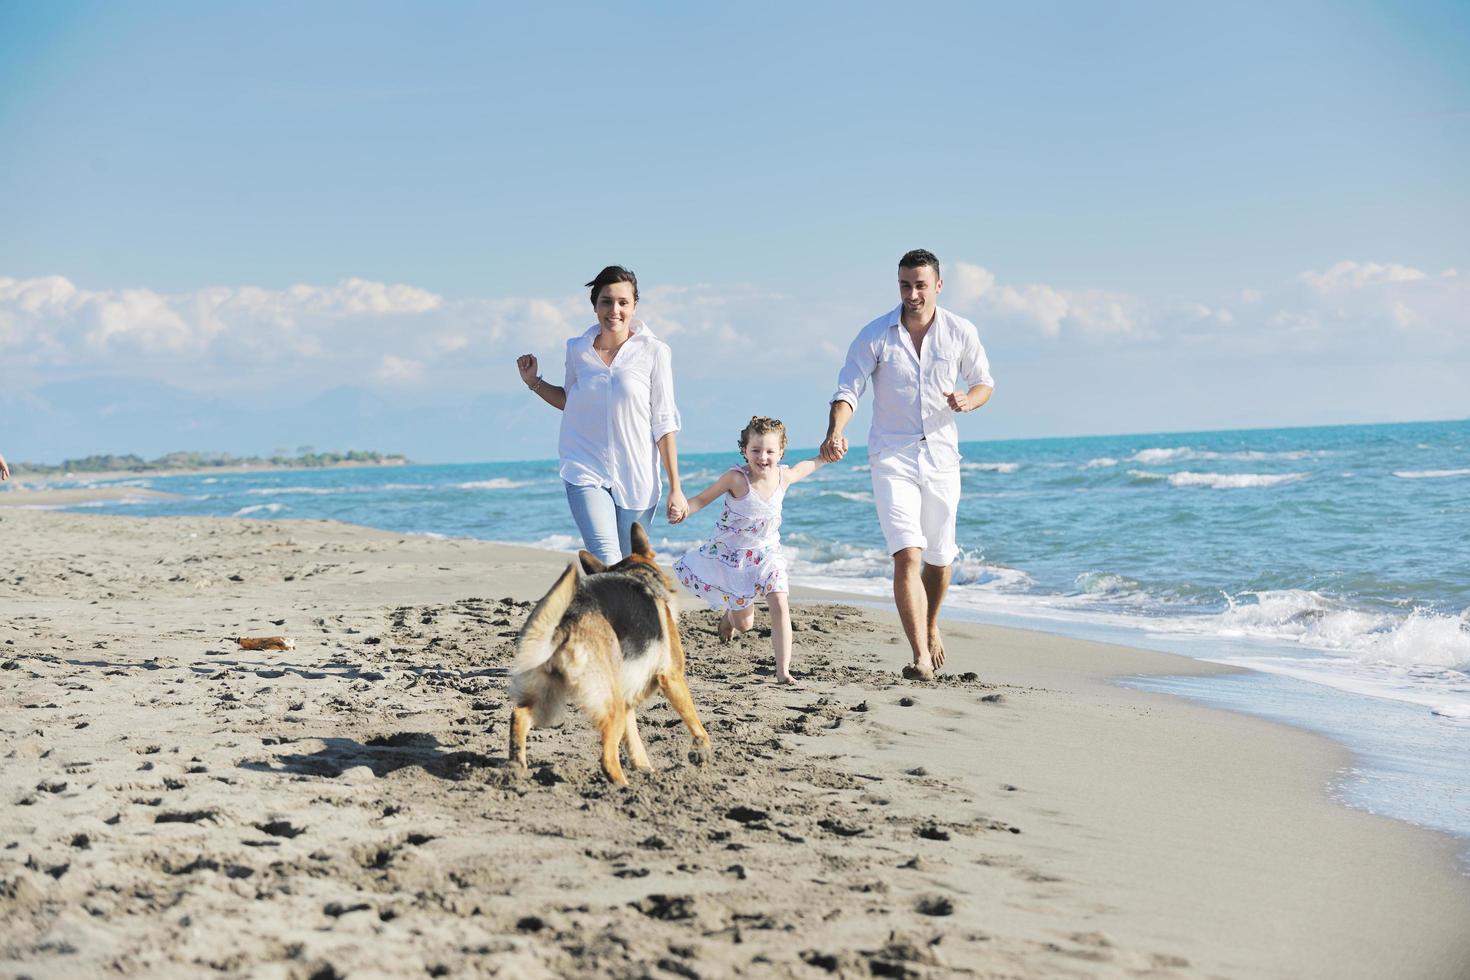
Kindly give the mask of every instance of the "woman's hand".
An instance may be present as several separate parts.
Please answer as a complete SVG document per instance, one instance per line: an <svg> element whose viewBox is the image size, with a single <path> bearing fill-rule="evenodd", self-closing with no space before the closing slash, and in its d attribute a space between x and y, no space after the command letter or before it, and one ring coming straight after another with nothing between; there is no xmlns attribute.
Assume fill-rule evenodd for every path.
<svg viewBox="0 0 1470 980"><path fill-rule="evenodd" d="M670 491L667 506L667 518L670 524L678 524L687 517L690 512L688 502L682 493L678 491Z"/></svg>
<svg viewBox="0 0 1470 980"><path fill-rule="evenodd" d="M528 353L517 358L516 365L522 381L529 387L533 385L539 377L538 362L536 356Z"/></svg>

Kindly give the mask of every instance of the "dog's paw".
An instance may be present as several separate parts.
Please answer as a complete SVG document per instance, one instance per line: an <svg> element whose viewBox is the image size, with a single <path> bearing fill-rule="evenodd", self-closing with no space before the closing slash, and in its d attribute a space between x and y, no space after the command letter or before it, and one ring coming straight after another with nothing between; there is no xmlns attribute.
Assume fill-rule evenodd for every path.
<svg viewBox="0 0 1470 980"><path fill-rule="evenodd" d="M703 742L696 742L691 748L688 756L691 763L698 766L702 766L711 763L713 758L712 747L708 741Z"/></svg>

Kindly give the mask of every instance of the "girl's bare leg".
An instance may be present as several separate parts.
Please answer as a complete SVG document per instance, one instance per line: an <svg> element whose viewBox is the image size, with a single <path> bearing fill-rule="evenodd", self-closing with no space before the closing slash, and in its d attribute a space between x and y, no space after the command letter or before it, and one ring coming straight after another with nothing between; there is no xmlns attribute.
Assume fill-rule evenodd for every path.
<svg viewBox="0 0 1470 980"><path fill-rule="evenodd" d="M720 639L726 643L737 633L752 629L755 611L753 605L739 610L727 610L722 616L719 627Z"/></svg>
<svg viewBox="0 0 1470 980"><path fill-rule="evenodd" d="M789 670L792 647L792 633L787 593L776 592L766 594L766 601L772 624L772 640L775 656L776 677L778 683L789 684L794 682Z"/></svg>

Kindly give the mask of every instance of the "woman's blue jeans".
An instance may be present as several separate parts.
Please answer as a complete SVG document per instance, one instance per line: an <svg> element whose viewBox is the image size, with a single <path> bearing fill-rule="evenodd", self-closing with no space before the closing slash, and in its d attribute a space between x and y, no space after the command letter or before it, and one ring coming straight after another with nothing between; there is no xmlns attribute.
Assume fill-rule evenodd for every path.
<svg viewBox="0 0 1470 980"><path fill-rule="evenodd" d="M637 521L648 531L656 506L641 510L630 510L617 506L609 489L595 486L575 486L568 483L565 488L572 515L582 536L585 548L607 565L613 565L631 552L631 525Z"/></svg>

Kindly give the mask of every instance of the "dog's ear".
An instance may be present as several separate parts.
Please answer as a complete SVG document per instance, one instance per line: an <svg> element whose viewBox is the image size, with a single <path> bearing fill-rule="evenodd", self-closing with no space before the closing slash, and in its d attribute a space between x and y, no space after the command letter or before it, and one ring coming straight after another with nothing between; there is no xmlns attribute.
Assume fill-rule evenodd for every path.
<svg viewBox="0 0 1470 980"><path fill-rule="evenodd" d="M607 566L599 559L587 550L583 549L578 551L578 557L583 571L588 574L597 574L606 571Z"/></svg>
<svg viewBox="0 0 1470 980"><path fill-rule="evenodd" d="M631 540L632 553L650 559L654 559L654 553L649 538L640 523L634 522L631 527Z"/></svg>

